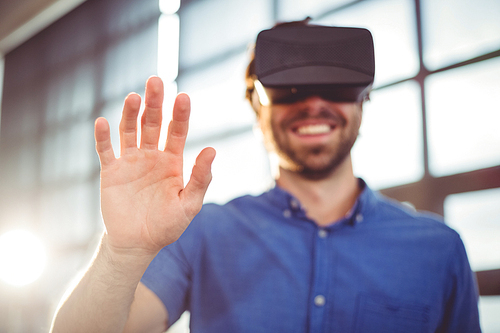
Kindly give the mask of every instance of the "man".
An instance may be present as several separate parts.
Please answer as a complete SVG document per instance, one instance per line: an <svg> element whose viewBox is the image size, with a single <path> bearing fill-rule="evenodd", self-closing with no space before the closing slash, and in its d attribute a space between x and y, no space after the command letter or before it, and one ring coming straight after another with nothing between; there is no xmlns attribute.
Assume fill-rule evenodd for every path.
<svg viewBox="0 0 500 333"><path fill-rule="evenodd" d="M186 310L191 312L191 332L478 332L477 292L462 242L456 233L434 218L407 210L400 205L377 195L353 175L350 151L356 139L361 122L363 101L367 99L374 75L373 42L370 34L366 29L313 26L304 22L285 25L261 32L257 38L255 54L247 73L247 96L255 110L269 150L276 152L281 162L275 188L257 197L244 196L222 206L209 204L202 207L203 197L210 181L210 165L216 153L209 147L198 155L189 183L183 187L182 158L189 117L189 98L182 93L177 97L164 151L157 150L160 131L163 87L159 78L152 77L147 81L141 141L138 149L136 121L141 101L135 93L126 97L120 126L121 158L115 159L110 142L109 126L104 119L97 119L95 128L96 144L101 163L101 202L106 231L92 265L59 309L53 324L53 332L134 332L162 332Z"/></svg>

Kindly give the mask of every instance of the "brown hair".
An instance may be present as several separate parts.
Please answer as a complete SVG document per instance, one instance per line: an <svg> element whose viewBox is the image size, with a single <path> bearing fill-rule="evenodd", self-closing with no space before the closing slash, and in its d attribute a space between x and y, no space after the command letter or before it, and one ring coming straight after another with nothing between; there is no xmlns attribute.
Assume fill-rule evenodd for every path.
<svg viewBox="0 0 500 333"><path fill-rule="evenodd" d="M255 89L254 82L257 78L255 72L255 56L253 48L250 55L250 60L245 73L246 90L245 97L249 102L253 109L258 115L260 108L260 103L256 97L254 93ZM294 26L304 26L309 25L309 21L311 20L311 17L307 17L304 19L299 21L281 22L274 25L272 29Z"/></svg>

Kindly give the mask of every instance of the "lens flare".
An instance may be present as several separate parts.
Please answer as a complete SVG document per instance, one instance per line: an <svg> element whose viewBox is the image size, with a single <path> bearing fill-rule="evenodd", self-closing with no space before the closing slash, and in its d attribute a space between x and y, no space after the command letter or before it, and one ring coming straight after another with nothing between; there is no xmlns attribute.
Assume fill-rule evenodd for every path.
<svg viewBox="0 0 500 333"><path fill-rule="evenodd" d="M20 286L26 285L33 282L39 278L43 271L46 260L46 256L43 244L36 236L29 232L24 230L14 230L6 233L0 237L0 278L11 285Z"/></svg>

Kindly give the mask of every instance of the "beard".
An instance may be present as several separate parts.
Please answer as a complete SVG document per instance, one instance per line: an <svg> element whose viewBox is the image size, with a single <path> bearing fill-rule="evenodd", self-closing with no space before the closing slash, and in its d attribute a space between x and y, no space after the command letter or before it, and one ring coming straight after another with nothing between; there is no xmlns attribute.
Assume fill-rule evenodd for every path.
<svg viewBox="0 0 500 333"><path fill-rule="evenodd" d="M288 170L296 172L305 178L313 180L320 180L328 177L350 156L350 152L359 134L359 127L361 120L360 114L354 117L348 121L335 112L326 109L321 111L317 116L310 117L306 111L300 112L296 115L280 123L271 122L271 134L267 138L269 144L280 158L280 166ZM329 143L304 146L297 145L292 142L287 134L287 130L294 121L303 119L333 119L337 124L335 129L336 139L327 141Z"/></svg>

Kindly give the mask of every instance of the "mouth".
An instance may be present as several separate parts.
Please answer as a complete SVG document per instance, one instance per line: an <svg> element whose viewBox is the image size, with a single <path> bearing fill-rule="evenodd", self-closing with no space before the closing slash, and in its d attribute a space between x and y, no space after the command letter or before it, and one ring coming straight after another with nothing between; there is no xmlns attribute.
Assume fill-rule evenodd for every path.
<svg viewBox="0 0 500 333"><path fill-rule="evenodd" d="M296 125L291 127L292 132L300 136L317 136L326 135L332 132L336 128L336 124L332 123L326 123L322 122L320 123L304 123Z"/></svg>
<svg viewBox="0 0 500 333"><path fill-rule="evenodd" d="M300 126L294 129L294 132L300 135L319 135L328 133L333 129L331 125L325 124L307 124L309 125Z"/></svg>

